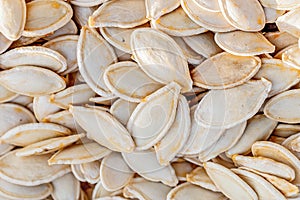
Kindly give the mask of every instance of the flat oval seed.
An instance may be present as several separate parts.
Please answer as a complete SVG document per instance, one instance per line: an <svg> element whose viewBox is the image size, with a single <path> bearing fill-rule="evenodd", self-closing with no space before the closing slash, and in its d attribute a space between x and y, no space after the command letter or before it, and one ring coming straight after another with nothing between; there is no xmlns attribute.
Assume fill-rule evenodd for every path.
<svg viewBox="0 0 300 200"><path fill-rule="evenodd" d="M139 103L135 103L127 101L120 99L119 99L115 101L110 108L109 112L118 120L124 125L126 126L127 123L132 113L138 104Z"/></svg>
<svg viewBox="0 0 300 200"><path fill-rule="evenodd" d="M195 0L181 0L181 5L182 7L186 13L194 22L207 29L216 32L226 32L234 30L235 28L231 25L226 20L221 12L213 12L203 8L203 7L199 6Z"/></svg>
<svg viewBox="0 0 300 200"><path fill-rule="evenodd" d="M175 41L169 36L159 31L153 29L147 28L141 28L133 32L131 36L131 44L132 52L136 61L145 73L150 77L156 81L166 84L172 81L176 82L183 88L182 91L185 92L192 90L192 81L189 73L187 60L185 58L182 51ZM169 50L172 49L172 52Z"/></svg>
<svg viewBox="0 0 300 200"><path fill-rule="evenodd" d="M280 10L291 10L295 8L299 7L298 1L296 0L260 0L260 2L263 6L272 8Z"/></svg>
<svg viewBox="0 0 300 200"><path fill-rule="evenodd" d="M161 183L154 182L145 180L146 179L140 178L134 178L129 184L125 186L123 190L123 194L125 197L132 198L136 198L146 200L153 200L151 199L160 200L165 200L169 191L171 190L171 187L169 187Z"/></svg>
<svg viewBox="0 0 300 200"><path fill-rule="evenodd" d="M52 95L50 98L50 102L56 105L61 108L66 109L71 105L79 105L87 103L89 103L89 99L95 96L96 95L94 91L86 84L81 84L73 86L72 86L62 91Z"/></svg>
<svg viewBox="0 0 300 200"><path fill-rule="evenodd" d="M98 7L99 6L88 7L84 7L72 5L74 6L72 6L74 14L73 18L76 23L77 24L79 28L81 28L86 25L88 24L88 19Z"/></svg>
<svg viewBox="0 0 300 200"><path fill-rule="evenodd" d="M26 146L47 139L61 136L65 136L70 135L72 134L70 130L62 126L56 124L48 123L25 123L27 124L22 124L15 127L7 131L0 139L2 143L15 144L13 145L22 146Z"/></svg>
<svg viewBox="0 0 300 200"><path fill-rule="evenodd" d="M269 93L269 97L280 93L299 83L300 79L300 71L283 63L281 60L277 59L271 59L263 58L262 61L262 65L258 73L253 77L257 79L265 78L270 81L272 82L272 87L270 92Z"/></svg>
<svg viewBox="0 0 300 200"><path fill-rule="evenodd" d="M240 167L240 169L246 170L252 172L261 176L267 180L269 182L277 189L286 197L295 197L299 195L299 188L295 185L285 180L286 179L278 178L277 176L271 175L264 173L262 173L252 169L244 167Z"/></svg>
<svg viewBox="0 0 300 200"><path fill-rule="evenodd" d="M204 188L215 192L219 192L220 191L212 181L206 172L204 168L200 167L198 167L191 172L186 175L187 179L187 181L195 185L197 185Z"/></svg>
<svg viewBox="0 0 300 200"><path fill-rule="evenodd" d="M187 199L191 197L200 197L204 199L217 200L223 200L228 199L221 193L213 192L209 190L203 188L192 184L187 182L182 184L174 188L168 193L167 200L176 200Z"/></svg>
<svg viewBox="0 0 300 200"><path fill-rule="evenodd" d="M270 136L275 128L277 124L277 122L266 117L267 116L261 115L257 115L247 121L247 126L242 136L236 144L226 152L226 155L230 157L235 154L241 154L245 155L251 152L251 147L254 142L261 140L267 140Z"/></svg>
<svg viewBox="0 0 300 200"><path fill-rule="evenodd" d="M218 45L215 43L214 38L214 34L211 32L208 32L197 35L183 37L183 39L187 44L192 49L199 54L207 58L208 58L222 52L222 48L221 50Z"/></svg>
<svg viewBox="0 0 300 200"><path fill-rule="evenodd" d="M35 116L38 121L43 121L44 118L51 114L58 112L61 109L52 103L50 103L50 95L46 95L44 96L34 97L33 102L33 111Z"/></svg>
<svg viewBox="0 0 300 200"><path fill-rule="evenodd" d="M264 114L269 118L280 122L291 123L299 123L300 121L300 117L299 112L295 112L295 109L299 108L298 107L298 103L300 99L300 89L293 89L295 90L290 90L282 93L270 99L266 104L264 108Z"/></svg>
<svg viewBox="0 0 300 200"><path fill-rule="evenodd" d="M145 0L146 10L146 17L149 19L153 19L155 20L164 15L171 12L177 8L180 4L180 0L168 0L170 1L161 0L155 1L155 2L151 0Z"/></svg>
<svg viewBox="0 0 300 200"><path fill-rule="evenodd" d="M67 199L78 199L80 194L80 182L71 174L73 173L68 173L63 176L56 179L51 182L51 183L53 187L53 191L51 195L52 196L54 200Z"/></svg>
<svg viewBox="0 0 300 200"><path fill-rule="evenodd" d="M265 34L264 35L270 43L271 42L276 48L276 50L277 52L288 46L293 45L291 44L296 44L298 42L298 38L294 37L294 36L286 32L282 32L278 31L276 32L269 32Z"/></svg>
<svg viewBox="0 0 300 200"><path fill-rule="evenodd" d="M165 135L171 126L175 118L178 101L180 90L180 86L172 81L171 83L160 89L148 96L136 107L128 121L127 128L130 133L134 139L136 146L136 150L145 150L150 148L162 139Z"/></svg>
<svg viewBox="0 0 300 200"><path fill-rule="evenodd" d="M131 42L131 35L133 31L142 27L147 26L149 25L147 24L145 24L137 27L124 29L125 28L111 27L101 27L100 30L101 35L112 45L117 48L127 53L131 53L130 40Z"/></svg>
<svg viewBox="0 0 300 200"><path fill-rule="evenodd" d="M115 0L102 4L89 18L89 27L111 27L130 28L141 25L147 22L146 14L145 1L143 0ZM132 13L129 16L128 13Z"/></svg>
<svg viewBox="0 0 300 200"><path fill-rule="evenodd" d="M70 20L69 22L62 27L56 30L53 34L52 34L48 36L42 38L46 40L51 40L56 38L60 36L77 34L78 30L77 26L73 20Z"/></svg>
<svg viewBox="0 0 300 200"><path fill-rule="evenodd" d="M52 186L49 184L43 184L36 186L23 186L11 183L6 181L2 179L0 179L0 196L9 199L22 199L26 200L43 199L50 195L52 191Z"/></svg>
<svg viewBox="0 0 300 200"><path fill-rule="evenodd" d="M63 175L71 171L69 165L63 165L49 166L47 161L51 156L51 154L37 156L19 157L15 155L17 150L8 153L0 158L0 177L8 182L20 185L29 186L34 186L50 182Z"/></svg>
<svg viewBox="0 0 300 200"><path fill-rule="evenodd" d="M257 32L253 33L240 31L232 31L234 32L222 33L216 33L215 36L215 40L219 47L228 52L235 55L244 56L248 56L257 55L265 53L273 53L275 50L275 46L268 41L261 33Z"/></svg>
<svg viewBox="0 0 300 200"><path fill-rule="evenodd" d="M211 162L206 162L208 163L204 163L204 167L207 173L212 180L215 184L221 191L224 195L231 199L241 199L258 200L257 194L255 192L250 186L234 173L229 169L221 165Z"/></svg>
<svg viewBox="0 0 300 200"><path fill-rule="evenodd" d="M218 0L195 0L195 1L198 5L204 9L207 9L208 11L215 12L219 12L220 10L220 9L219 5Z"/></svg>
<svg viewBox="0 0 300 200"><path fill-rule="evenodd" d="M1 1L0 4L0 25L2 34L7 38L12 41L14 41L20 38L25 26L26 16L26 5L24 0L11 0L9 1Z"/></svg>
<svg viewBox="0 0 300 200"><path fill-rule="evenodd" d="M29 96L40 96L49 94L60 91L66 87L66 83L65 83L64 79L55 73L49 70L37 67L29 66L18 66L20 67L15 67L11 69L0 72L0 84L12 91L21 94Z"/></svg>
<svg viewBox="0 0 300 200"><path fill-rule="evenodd" d="M7 50L11 45L11 44L14 42L8 39L1 33L0 34L0 54L1 54Z"/></svg>
<svg viewBox="0 0 300 200"><path fill-rule="evenodd" d="M284 124L278 124L278 125L275 129L272 134L277 136L286 138L295 134L299 132L300 132L300 125Z"/></svg>
<svg viewBox="0 0 300 200"><path fill-rule="evenodd" d="M98 94L102 96L111 96L110 92L106 86L103 80L103 75L105 70L110 64L115 63L117 59L113 49L94 29L89 28L85 26L82 28L79 39L77 49L77 57L79 69L81 75L88 85Z"/></svg>
<svg viewBox="0 0 300 200"><path fill-rule="evenodd" d="M9 90L1 85L0 86L0 103L4 103L8 101L10 101L14 99L19 95Z"/></svg>
<svg viewBox="0 0 300 200"><path fill-rule="evenodd" d="M250 168L256 170L260 172L266 173L280 177L290 181L294 180L295 176L295 172L292 168L287 165L280 163L268 158L260 157L254 157L238 155L233 155L232 159L235 165L239 167L245 167Z"/></svg>
<svg viewBox="0 0 300 200"><path fill-rule="evenodd" d="M61 149L66 147L74 143L79 140L85 136L85 134L77 134L79 135L74 135L63 137L57 137L48 139L28 145L26 147L19 149L16 153L17 156L23 156L40 155L54 152Z"/></svg>
<svg viewBox="0 0 300 200"><path fill-rule="evenodd" d="M93 161L98 160L106 156L111 153L111 151L95 142L90 143L73 145L67 148L61 150L56 153L48 160L48 163L51 167L51 165L60 164L66 165L67 164L80 164Z"/></svg>
<svg viewBox="0 0 300 200"><path fill-rule="evenodd" d="M263 9L258 0L250 0L246 1L242 0L219 0L219 5L222 13L227 20L230 24L238 29L245 31L253 31L251 32L262 30L265 25L265 15Z"/></svg>
<svg viewBox="0 0 300 200"><path fill-rule="evenodd" d="M82 182L86 182L87 181L83 173L80 168L81 166L81 164L71 164L71 169L72 173L76 178L78 180Z"/></svg>
<svg viewBox="0 0 300 200"><path fill-rule="evenodd" d="M69 4L63 1L55 0L43 1L45 0L36 0L38 1L33 1L26 4L27 8L27 15L25 27L22 35L28 37L42 36L50 33L62 27L70 21L73 14L73 10Z"/></svg>
<svg viewBox="0 0 300 200"><path fill-rule="evenodd" d="M59 73L67 69L67 63L65 58L59 53L51 49L45 47L35 46L29 46L27 47L22 47L13 49L5 53L0 56L0 67L3 69L8 69L21 65L31 65L46 68Z"/></svg>
<svg viewBox="0 0 300 200"><path fill-rule="evenodd" d="M299 38L300 34L300 24L298 20L300 16L300 8L297 8L281 16L276 20L276 24L279 30L283 32L287 32L298 38Z"/></svg>
<svg viewBox="0 0 300 200"><path fill-rule="evenodd" d="M80 36L74 35L67 35L65 36L61 36L51 40L45 43L43 46L51 49L58 52L59 53L64 57L66 58L67 65L67 69L62 73L62 75L69 74L67 73L73 72L78 69L77 58L77 45L79 37Z"/></svg>
<svg viewBox="0 0 300 200"><path fill-rule="evenodd" d="M199 34L207 31L208 30L200 26L191 20L181 7L180 7L170 13L167 14L162 16L156 20L151 20L151 25L155 28L160 30L170 35L177 36L187 36Z"/></svg>
<svg viewBox="0 0 300 200"><path fill-rule="evenodd" d="M196 86L209 89L223 89L230 88L235 86L240 85L251 79L258 71L261 65L261 61L258 57L242 56L236 56L228 53L224 52L207 59L194 69L192 71L192 77Z"/></svg>
<svg viewBox="0 0 300 200"><path fill-rule="evenodd" d="M0 116L0 136L2 136L6 132L11 129L19 125L28 123L32 123L36 121L35 118L31 112L24 107L17 104L7 103L2 103L4 104L0 104L0 111L1 115Z"/></svg>
<svg viewBox="0 0 300 200"><path fill-rule="evenodd" d="M283 51L282 57L282 61L286 64L290 66L299 70L300 68L300 60L299 58L300 54L300 50L298 46L293 46L295 47L292 47L288 49L284 52Z"/></svg>
<svg viewBox="0 0 300 200"><path fill-rule="evenodd" d="M143 71L136 63L128 61L126 62L119 62L115 64L111 65L105 70L104 75L104 81L106 85L112 93L121 98L131 102L138 102L143 101L144 98L157 90L163 86L163 85L155 81L149 77Z"/></svg>
<svg viewBox="0 0 300 200"><path fill-rule="evenodd" d="M255 142L252 146L252 154L255 156L260 156L272 159L279 162L286 164L293 168L295 171L295 180L292 182L295 184L299 184L300 182L300 162L298 158L294 155L287 149L284 147L278 144L266 141L257 141L259 142Z"/></svg>
<svg viewBox="0 0 300 200"><path fill-rule="evenodd" d="M98 160L96 160L94 161L80 164L80 168L84 175L86 182L91 183L89 184L94 184L100 181L100 161Z"/></svg>
<svg viewBox="0 0 300 200"><path fill-rule="evenodd" d="M257 194L259 199L262 200L274 199L279 200L283 200L287 199L283 196L283 194L278 191L273 185L263 178L256 174L245 170L239 169L233 169L231 170L235 173L254 189L254 190Z"/></svg>
<svg viewBox="0 0 300 200"><path fill-rule="evenodd" d="M242 123L237 125L231 128L226 130L216 142L210 147L202 152L200 152L198 157L200 161L205 162L213 158L217 157L217 156L231 148L232 146L236 144L241 137L244 131L246 126L246 122L244 122Z"/></svg>
<svg viewBox="0 0 300 200"><path fill-rule="evenodd" d="M70 108L70 112L73 114L74 118L83 129L87 131L87 137L94 140L100 144L114 151L129 152L133 151L135 145L129 133L123 125L116 119L108 113L102 110L97 109L75 106Z"/></svg>
<svg viewBox="0 0 300 200"><path fill-rule="evenodd" d="M141 176L148 180L155 182L161 182L171 187L177 185L178 181L174 170L172 166L170 165L165 166L161 166L157 160L156 156L154 151L150 150L145 150L147 151L137 151L130 153L122 153L122 155L124 159L130 168Z"/></svg>
<svg viewBox="0 0 300 200"><path fill-rule="evenodd" d="M184 96L180 95L179 98L176 114L174 121L170 128L166 134L155 146L156 155L158 160L161 165L167 165L185 145L190 133L190 128L191 122L189 108L188 103L185 98Z"/></svg>
<svg viewBox="0 0 300 200"><path fill-rule="evenodd" d="M122 157L121 153L113 152L102 160L100 168L101 181L103 185L104 188L109 191L115 191L121 189L130 182L134 174L134 173L128 166Z"/></svg>
<svg viewBox="0 0 300 200"><path fill-rule="evenodd" d="M235 125L247 120L253 116L259 109L267 97L269 92L271 88L271 83L264 79L257 81L249 81L242 85L233 88L222 90L211 90L201 101L198 105L195 114L195 118L197 122L205 127L224 128L229 128ZM218 107L217 111L215 106Z"/></svg>

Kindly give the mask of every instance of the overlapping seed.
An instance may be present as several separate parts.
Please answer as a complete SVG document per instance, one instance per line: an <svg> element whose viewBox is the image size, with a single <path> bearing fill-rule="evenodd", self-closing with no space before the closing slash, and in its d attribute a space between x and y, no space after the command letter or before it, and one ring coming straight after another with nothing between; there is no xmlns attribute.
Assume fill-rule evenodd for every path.
<svg viewBox="0 0 300 200"><path fill-rule="evenodd" d="M211 200L220 199L244 200L297 199L300 195L300 126L300 94L300 52L299 48L300 24L298 19L300 15L300 3L296 0L94 0L5 0L0 3L0 199L63 200L123 200L127 199L148 200L179 200L200 199Z"/></svg>

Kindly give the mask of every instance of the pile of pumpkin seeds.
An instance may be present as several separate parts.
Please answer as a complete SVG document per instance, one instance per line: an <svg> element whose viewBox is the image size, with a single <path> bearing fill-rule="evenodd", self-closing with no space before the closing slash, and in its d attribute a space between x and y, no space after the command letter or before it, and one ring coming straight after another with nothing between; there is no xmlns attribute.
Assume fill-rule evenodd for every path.
<svg viewBox="0 0 300 200"><path fill-rule="evenodd" d="M300 200L300 64L300 0L64 0L0 0L0 200L122 200L126 199L149 200Z"/></svg>

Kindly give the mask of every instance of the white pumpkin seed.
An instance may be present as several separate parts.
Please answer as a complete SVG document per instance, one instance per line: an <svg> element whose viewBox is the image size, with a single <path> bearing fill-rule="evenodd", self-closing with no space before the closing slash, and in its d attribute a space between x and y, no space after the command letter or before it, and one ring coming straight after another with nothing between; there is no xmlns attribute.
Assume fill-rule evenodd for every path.
<svg viewBox="0 0 300 200"><path fill-rule="evenodd" d="M293 89L295 90L290 90L282 93L270 99L266 104L264 108L264 113L268 118L281 122L292 123L299 123L300 121L300 117L296 111L295 113L295 109L297 109L297 105L298 100L300 97L300 90L298 89Z"/></svg>
<svg viewBox="0 0 300 200"><path fill-rule="evenodd" d="M77 70L78 69L77 58L77 45L79 37L76 35L68 35L64 36L61 36L51 40L45 43L43 46L51 49L58 52L59 53L66 58L67 65L67 69L61 74L64 75L65 75L71 72L73 72Z"/></svg>
<svg viewBox="0 0 300 200"><path fill-rule="evenodd" d="M170 35L177 36L187 36L199 34L207 31L208 30L200 26L191 20L181 7L178 7L177 9L165 15L164 15L157 19L151 21L151 25L155 28L160 30Z"/></svg>
<svg viewBox="0 0 300 200"><path fill-rule="evenodd" d="M222 48L221 50L218 45L215 42L214 38L214 34L211 32L208 32L197 35L184 37L183 38L184 40L187 44L189 46L196 52L201 55L207 58L208 58L221 52L222 52Z"/></svg>
<svg viewBox="0 0 300 200"><path fill-rule="evenodd" d="M127 123L132 113L138 104L138 103L131 102L120 99L119 99L115 101L110 108L109 112L118 120L124 125L126 126Z"/></svg>
<svg viewBox="0 0 300 200"><path fill-rule="evenodd" d="M14 99L19 95L9 90L1 85L0 86L0 103L2 103L13 100Z"/></svg>
<svg viewBox="0 0 300 200"><path fill-rule="evenodd" d="M163 165L167 165L176 155L184 146L189 136L190 132L191 121L189 113L189 107L187 102L184 96L180 95L179 98L176 114L175 118L173 123L163 138L154 146L156 153L157 158L160 164Z"/></svg>
<svg viewBox="0 0 300 200"><path fill-rule="evenodd" d="M263 178L256 174L248 171L247 170L237 169L233 169L231 170L235 173L246 182L250 186L251 186L256 193L259 199L263 200L274 199L279 200L283 200L287 199L283 196L283 194L278 191L273 185Z"/></svg>
<svg viewBox="0 0 300 200"><path fill-rule="evenodd" d="M71 164L71 170L73 174L76 179L82 182L86 182L86 179L83 173L80 168L81 165L79 164Z"/></svg>
<svg viewBox="0 0 300 200"><path fill-rule="evenodd" d="M10 46L10 45L14 42L8 39L1 33L0 34L0 54L4 53Z"/></svg>
<svg viewBox="0 0 300 200"><path fill-rule="evenodd" d="M206 162L208 163L204 163L204 167L207 173L212 180L224 195L231 199L241 199L258 200L258 197L254 190L245 182L238 176L229 169L226 168L221 165L211 162Z"/></svg>
<svg viewBox="0 0 300 200"><path fill-rule="evenodd" d="M296 0L260 0L260 2L263 6L272 8L280 10L291 10L295 8L299 7L298 1Z"/></svg>
<svg viewBox="0 0 300 200"><path fill-rule="evenodd" d="M95 142L90 143L73 145L67 148L61 150L54 154L48 161L49 166L50 165L61 164L67 165L65 164L80 164L93 161L98 160L102 158L111 153L111 151Z"/></svg>
<svg viewBox="0 0 300 200"><path fill-rule="evenodd" d="M175 118L179 95L180 90L180 86L172 81L171 83L160 89L148 96L139 104L137 106L130 117L127 126L128 131L129 131L134 139L136 146L136 150L145 150L150 148L162 139L170 128Z"/></svg>
<svg viewBox="0 0 300 200"><path fill-rule="evenodd" d="M228 22L229 23L236 28L245 31L253 31L251 32L262 30L265 25L265 16L264 11L258 0L250 0L246 1L240 0L219 0L219 5L222 13Z"/></svg>
<svg viewBox="0 0 300 200"><path fill-rule="evenodd" d="M8 39L12 41L14 41L20 38L25 26L26 16L26 5L24 0L11 0L9 1L1 1L0 4L0 21L1 33Z"/></svg>
<svg viewBox="0 0 300 200"><path fill-rule="evenodd" d="M0 177L4 180L14 184L22 185L27 186L36 186L41 184L50 182L63 175L71 171L69 165L63 165L49 166L47 161L51 156L51 154L47 154L38 156L34 156L20 157L16 156L17 150L9 152L0 158Z"/></svg>
<svg viewBox="0 0 300 200"><path fill-rule="evenodd" d="M46 40L51 40L55 39L60 36L69 35L73 35L77 34L78 30L78 29L74 21L72 20L69 21L69 22L62 27L57 30L52 34L48 36L42 38Z"/></svg>
<svg viewBox="0 0 300 200"><path fill-rule="evenodd" d="M22 124L14 127L7 131L0 139L1 142L4 143L13 144L17 146L26 146L43 140L61 136L65 136L70 135L72 134L70 130L62 126L56 124L48 123L25 123L27 124Z"/></svg>
<svg viewBox="0 0 300 200"><path fill-rule="evenodd" d="M153 181L148 181L142 178L134 178L123 190L123 194L125 197L132 198L137 198L143 200L153 200L151 199L160 200L165 200L168 193L171 189L171 188L161 183L151 182Z"/></svg>
<svg viewBox="0 0 300 200"><path fill-rule="evenodd" d="M64 80L59 76L55 73L47 69L42 68L38 67L28 66L19 66L8 70L1 71L0 76L0 84L12 91L16 93L25 95L30 96L41 96L57 92L65 88L66 84Z"/></svg>
<svg viewBox="0 0 300 200"><path fill-rule="evenodd" d="M258 71L260 69L261 63L260 59L258 57L244 56L237 56L224 52L207 59L194 69L192 71L192 77L196 86L209 89L224 89L233 87L239 85L241 85L251 79ZM241 71L241 66L244 68Z"/></svg>
<svg viewBox="0 0 300 200"><path fill-rule="evenodd" d="M81 30L77 48L77 58L78 62L79 70L83 78L90 87L98 94L102 96L111 96L111 94L104 83L103 79L103 75L104 71L110 64L115 63L117 59L111 46L93 29L84 26Z"/></svg>
<svg viewBox="0 0 300 200"><path fill-rule="evenodd" d="M44 118L51 114L58 112L61 109L55 105L54 104L50 102L50 95L46 95L44 96L34 97L33 102L33 106L34 114L37 120L39 121L43 121Z"/></svg>
<svg viewBox="0 0 300 200"><path fill-rule="evenodd" d="M267 116L261 115L256 115L249 120L248 120L246 129L245 130L242 136L236 144L226 152L226 155L230 157L235 154L241 154L245 155L251 152L251 147L254 142L261 140L266 140L268 139L275 128L277 124L277 122L266 117Z"/></svg>
<svg viewBox="0 0 300 200"><path fill-rule="evenodd" d="M122 153L122 155L124 159L130 168L141 176L148 180L155 182L161 182L169 186L173 186L177 185L178 181L174 170L172 166L171 165L163 166L160 165L156 158L155 151L151 150L147 150L145 151L137 151L130 153Z"/></svg>
<svg viewBox="0 0 300 200"><path fill-rule="evenodd" d="M24 186L11 183L6 181L2 179L0 179L0 193L1 197L4 197L8 199L21 199L28 200L41 199L45 198L51 194L52 190L52 186L49 184L43 184L35 186Z"/></svg>
<svg viewBox="0 0 300 200"><path fill-rule="evenodd" d="M286 124L278 124L278 125L275 129L272 134L277 136L284 137L285 137L285 138L295 134L299 132L300 132L300 125Z"/></svg>
<svg viewBox="0 0 300 200"><path fill-rule="evenodd" d="M263 173L265 173L277 176L285 179L289 181L293 181L295 177L295 172L292 168L287 165L280 163L268 158L260 157L254 157L238 155L235 155L231 157L235 165L239 167L245 167L253 169Z"/></svg>
<svg viewBox="0 0 300 200"><path fill-rule="evenodd" d="M134 173L128 166L122 157L121 153L113 152L102 160L100 168L101 181L104 188L109 191L115 191L121 189L130 182L130 181L133 177Z"/></svg>
<svg viewBox="0 0 300 200"><path fill-rule="evenodd" d="M80 182L71 174L73 173L68 173L63 176L56 179L51 182L53 187L53 191L51 195L54 200L67 199L78 199L80 194Z"/></svg>
<svg viewBox="0 0 300 200"><path fill-rule="evenodd" d="M100 161L96 160L96 161L89 162L80 164L80 168L84 175L86 181L91 184L94 184L100 181Z"/></svg>
<svg viewBox="0 0 300 200"><path fill-rule="evenodd" d="M43 1L45 0L36 0L26 4L27 12L27 16L24 30L22 34L24 36L29 37L42 36L50 33L62 27L70 21L73 14L73 10L69 4L63 1L55 0Z"/></svg>
<svg viewBox="0 0 300 200"><path fill-rule="evenodd" d="M219 192L220 191L212 181L209 177L204 168L200 167L198 167L191 172L192 173L187 174L187 181L195 185L197 185L204 188L215 192Z"/></svg>
<svg viewBox="0 0 300 200"><path fill-rule="evenodd" d="M89 27L110 27L131 28L141 25L147 22L146 13L145 0L112 0L105 3L100 6L89 18ZM127 14L130 13L130 15Z"/></svg>
<svg viewBox="0 0 300 200"><path fill-rule="evenodd" d="M50 102L56 105L61 108L66 109L71 105L79 105L83 104L88 103L90 98L95 96L95 92L86 84L80 84L68 88L62 91L55 94L51 95L50 100Z"/></svg>
<svg viewBox="0 0 300 200"><path fill-rule="evenodd" d="M145 0L146 10L146 17L149 19L153 19L155 20L161 17L161 16L171 12L177 8L179 5L180 7L180 0L171 0L167 1L161 0L155 1L155 2L151 0Z"/></svg>
<svg viewBox="0 0 300 200"><path fill-rule="evenodd" d="M202 152L199 153L199 160L203 162L205 162L213 158L226 151L236 144L241 137L246 127L247 122L243 122L243 123L237 125L231 128L226 130L216 142L210 147Z"/></svg>
<svg viewBox="0 0 300 200"><path fill-rule="evenodd" d="M0 67L3 69L8 69L21 65L30 65L37 66L49 69L55 71L59 73L64 71L67 67L67 63L65 58L59 53L51 49L45 47L33 46L30 46L26 47L22 47L13 49L5 53L0 56Z"/></svg>
<svg viewBox="0 0 300 200"><path fill-rule="evenodd" d="M42 140L44 141L37 142L29 145L23 148L19 149L16 153L17 156L24 156L39 155L51 153L69 146L79 140L85 136L85 134L77 134L79 135L74 135L63 137L58 137Z"/></svg>
<svg viewBox="0 0 300 200"><path fill-rule="evenodd" d="M299 18L300 14L300 8L297 8L277 18L279 19L276 20L276 24L279 30L283 32L287 32L298 38L299 38L300 34L300 24L297 19Z"/></svg>
<svg viewBox="0 0 300 200"><path fill-rule="evenodd" d="M285 197L295 197L299 195L299 188L291 183L285 180L286 179L279 178L273 175L271 175L264 173L259 172L255 170L244 167L241 167L241 169L249 171L257 174L261 176L267 180L269 182L283 194L284 194Z"/></svg>
<svg viewBox="0 0 300 200"><path fill-rule="evenodd" d="M295 171L295 178L293 182L295 184L299 184L300 174L300 162L298 158L292 154L289 150L282 146L278 144L266 141L257 141L259 142L255 142L252 146L252 154L255 156L260 156L272 159L279 162L286 164L293 168Z"/></svg>
<svg viewBox="0 0 300 200"><path fill-rule="evenodd" d="M94 140L100 144L114 151L129 152L133 151L134 147L135 146L130 134L122 124L110 114L102 110L97 109L87 108L76 106L71 106L69 111L73 114L74 118L77 122L83 129L87 131L87 137ZM105 126L102 125L105 124Z"/></svg>
<svg viewBox="0 0 300 200"><path fill-rule="evenodd" d="M82 28L83 26L88 25L88 19L98 7L98 6L89 7L85 7L73 5L72 7L73 9L73 18L78 26L78 27Z"/></svg>
<svg viewBox="0 0 300 200"><path fill-rule="evenodd" d="M273 53L275 50L275 46L268 41L261 33L257 32L253 33L254 32L232 31L234 32L222 33L216 33L215 36L215 40L219 47L228 52L235 55L244 56L248 56L257 55L265 53Z"/></svg>
<svg viewBox="0 0 300 200"><path fill-rule="evenodd" d="M202 7L194 0L181 0L181 5L183 9L186 13L194 22L207 29L216 32L226 32L234 30L235 28L227 22L222 13L208 10Z"/></svg>
<svg viewBox="0 0 300 200"><path fill-rule="evenodd" d="M300 54L300 50L298 46L293 46L295 47L292 47L288 49L284 52L283 51L282 57L282 61L286 64L294 68L299 69L300 69L300 60L298 58Z"/></svg>
<svg viewBox="0 0 300 200"><path fill-rule="evenodd" d="M182 87L182 91L185 92L192 90L192 81L189 74L188 66L187 61L184 56L182 51L175 41L169 36L159 31L148 28L141 28L133 32L131 36L131 44L132 52L136 61L145 73L151 78L158 82L166 84L172 81L176 82ZM172 52L169 50L172 49Z"/></svg>
<svg viewBox="0 0 300 200"><path fill-rule="evenodd" d="M198 5L204 9L205 9L212 12L219 12L220 10L220 9L219 5L218 0L194 0Z"/></svg>
<svg viewBox="0 0 300 200"><path fill-rule="evenodd" d="M167 200L176 200L187 199L193 196L193 197L197 197L205 199L218 200L223 200L228 199L221 193L213 192L209 190L203 188L192 184L187 182L182 184L174 188L168 193Z"/></svg>
<svg viewBox="0 0 300 200"><path fill-rule="evenodd" d="M104 75L104 81L109 90L115 95L125 100L132 102L141 102L144 98L163 86L161 84L153 80L149 77L143 71L137 64L133 62L128 61L126 62L119 62L115 64L111 65L105 70Z"/></svg>
<svg viewBox="0 0 300 200"><path fill-rule="evenodd" d="M294 85L296 85L300 80L300 74L299 70L293 68L285 64L280 60L271 58L272 59L263 58L262 61L262 65L260 69L256 75L253 77L257 79L264 78L272 82L272 87L270 92L269 93L269 97L280 93L288 89Z"/></svg>
<svg viewBox="0 0 300 200"><path fill-rule="evenodd" d="M249 81L239 86L233 88L222 90L213 90L209 91L205 97L201 101L198 105L195 114L195 119L197 122L205 127L224 128L229 128L242 122L252 117L259 109L267 97L269 92L271 88L271 83L265 79L263 79L256 81Z"/></svg>

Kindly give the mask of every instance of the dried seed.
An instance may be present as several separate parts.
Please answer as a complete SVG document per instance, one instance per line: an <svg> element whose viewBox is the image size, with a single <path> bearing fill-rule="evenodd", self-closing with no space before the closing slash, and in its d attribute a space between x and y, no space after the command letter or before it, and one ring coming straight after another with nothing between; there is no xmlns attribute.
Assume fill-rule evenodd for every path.
<svg viewBox="0 0 300 200"><path fill-rule="evenodd" d="M33 102L33 106L34 114L37 120L39 121L43 121L44 118L51 114L58 112L61 109L52 103L50 103L50 95L46 95L44 96L34 97Z"/></svg>
<svg viewBox="0 0 300 200"><path fill-rule="evenodd" d="M119 99L115 101L110 108L109 112L118 120L119 120L125 127L132 113L138 104L138 103L131 102L120 99Z"/></svg>
<svg viewBox="0 0 300 200"><path fill-rule="evenodd" d="M80 164L80 168L83 174L84 174L85 180L89 183L94 184L100 181L100 161L98 160L90 162Z"/></svg>
<svg viewBox="0 0 300 200"><path fill-rule="evenodd" d="M171 12L177 8L179 5L180 7L180 0L171 0L167 1L161 0L157 1L145 0L146 10L146 17L149 19L153 19L155 20L161 17L161 16Z"/></svg>
<svg viewBox="0 0 300 200"><path fill-rule="evenodd" d="M300 14L300 8L297 8L277 18L279 19L276 20L276 24L279 30L283 32L287 32L298 38L300 35L300 25L297 19L299 18ZM299 6L298 4L297 6Z"/></svg>
<svg viewBox="0 0 300 200"><path fill-rule="evenodd" d="M52 196L54 200L67 199L78 199L80 194L80 182L71 174L73 173L68 173L63 176L56 179L51 182L53 187L53 191L51 195Z"/></svg>
<svg viewBox="0 0 300 200"><path fill-rule="evenodd" d="M7 50L13 42L14 41L12 41L8 39L1 33L0 34L0 54L1 54Z"/></svg>

